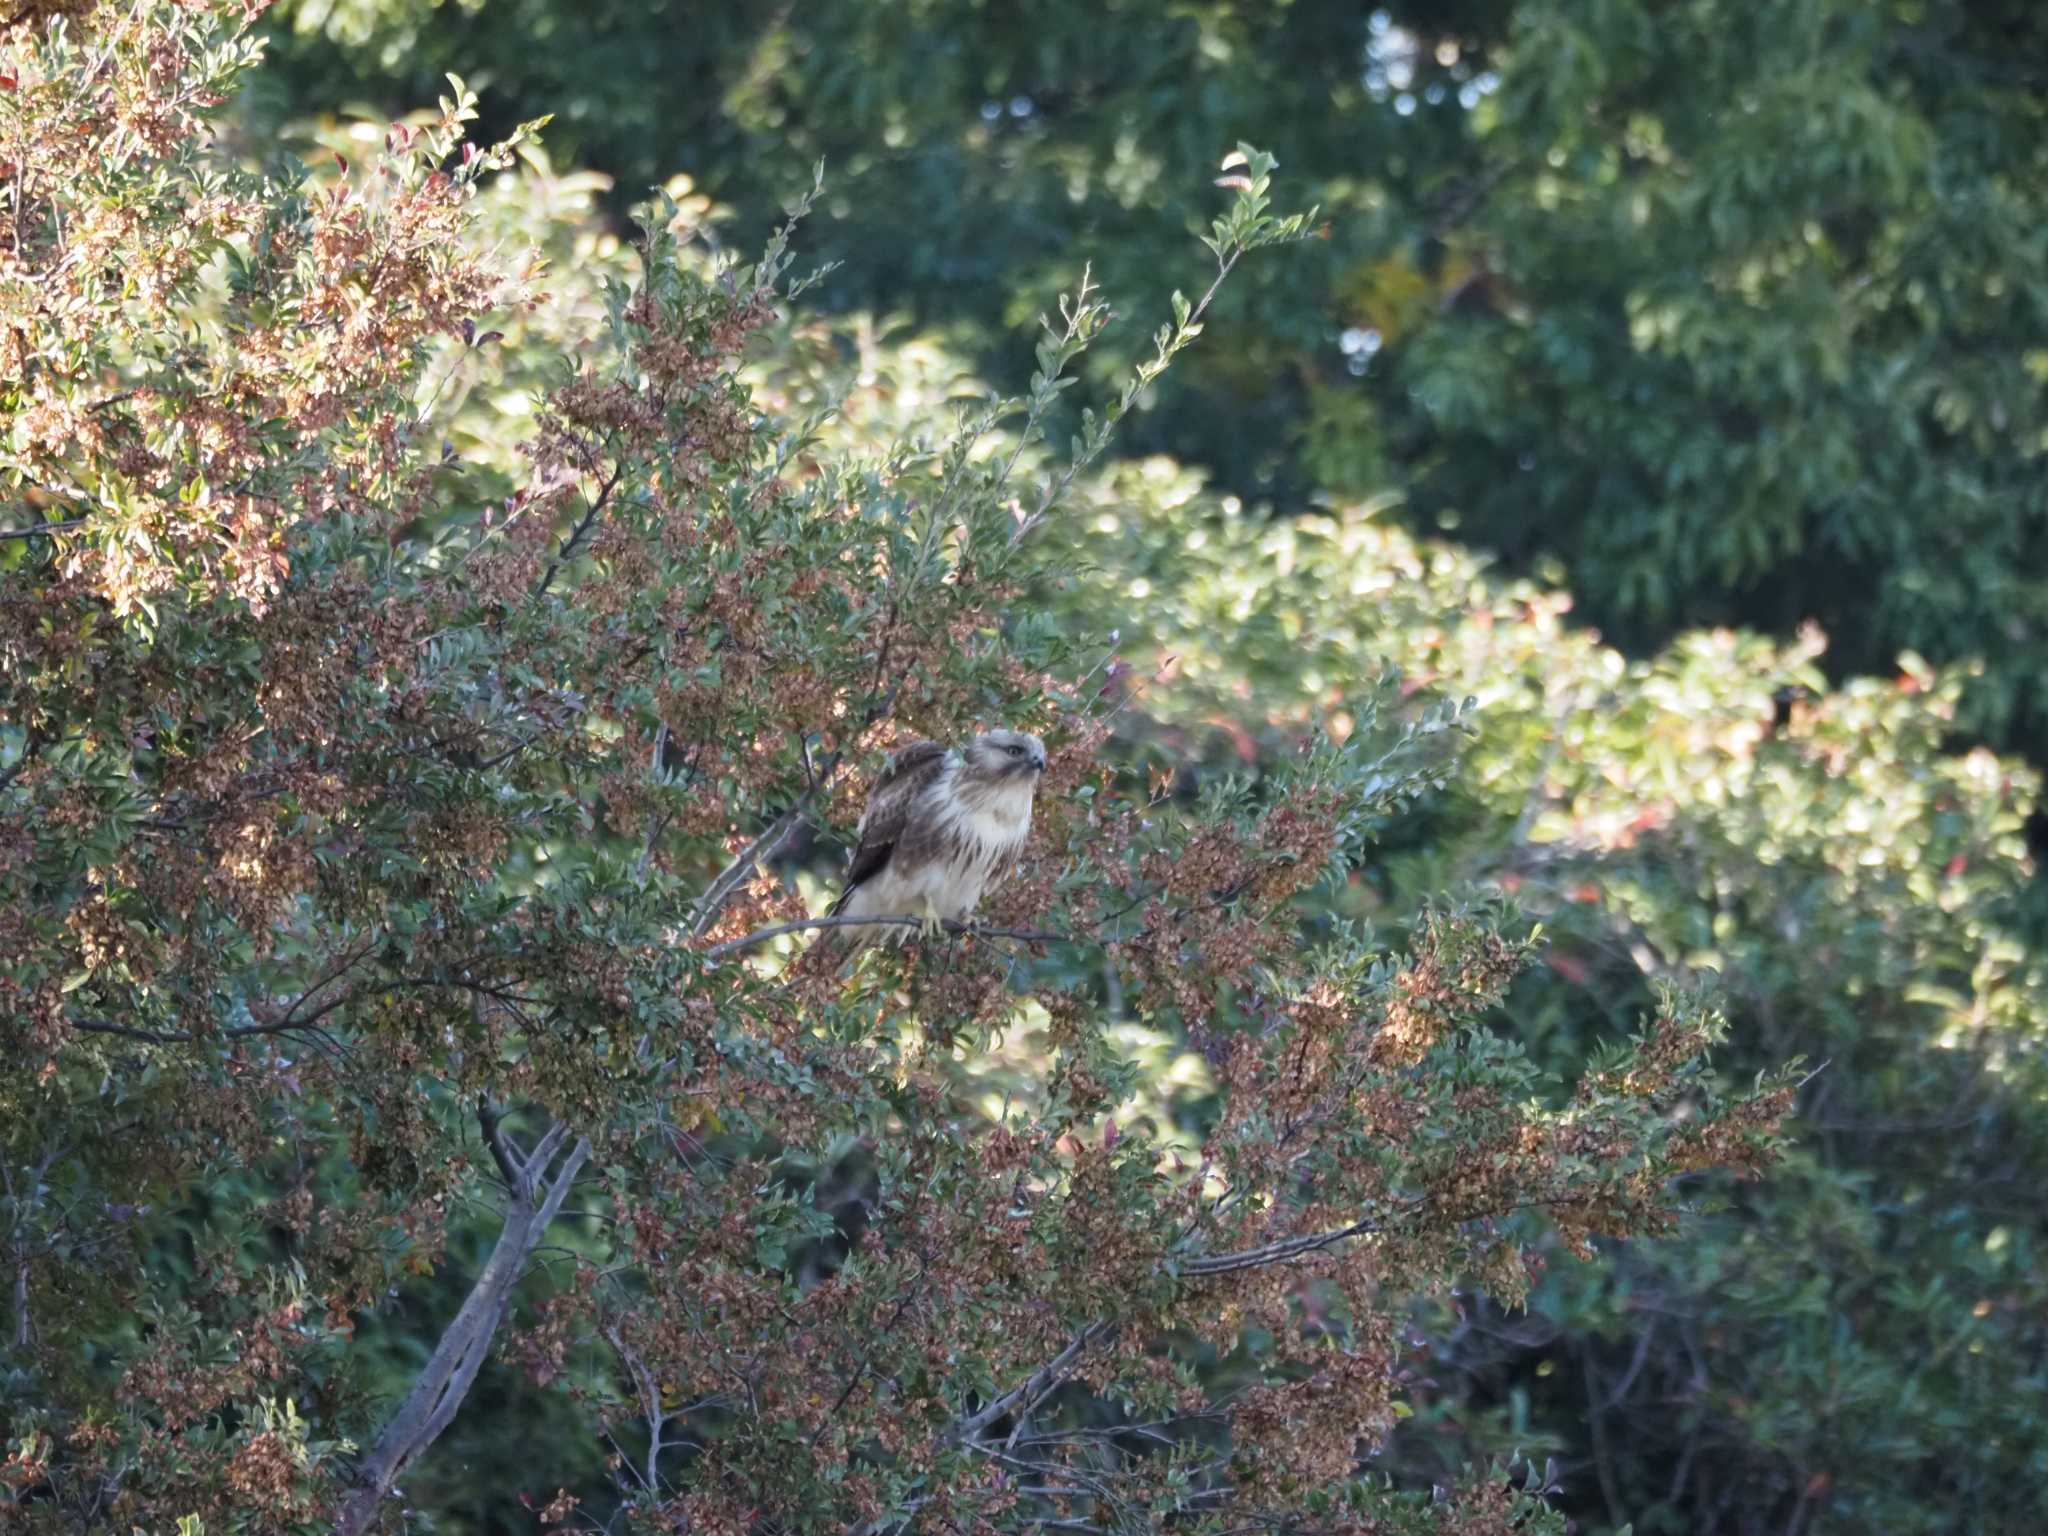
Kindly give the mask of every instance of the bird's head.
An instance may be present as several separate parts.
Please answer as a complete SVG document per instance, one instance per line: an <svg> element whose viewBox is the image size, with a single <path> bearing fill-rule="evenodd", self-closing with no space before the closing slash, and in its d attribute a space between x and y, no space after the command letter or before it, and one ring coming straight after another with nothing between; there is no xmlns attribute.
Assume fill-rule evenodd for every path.
<svg viewBox="0 0 2048 1536"><path fill-rule="evenodd" d="M997 782L1033 782L1046 767L1046 752L1042 741L1036 735L999 728L978 735L962 753L966 773L972 778Z"/></svg>

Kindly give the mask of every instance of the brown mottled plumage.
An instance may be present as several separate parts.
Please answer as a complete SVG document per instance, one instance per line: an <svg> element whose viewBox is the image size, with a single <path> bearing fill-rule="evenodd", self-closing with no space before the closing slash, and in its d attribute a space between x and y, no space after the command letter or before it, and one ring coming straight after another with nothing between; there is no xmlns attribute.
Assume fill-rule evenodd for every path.
<svg viewBox="0 0 2048 1536"><path fill-rule="evenodd" d="M898 751L875 782L859 826L858 841L843 891L830 909L831 916L915 916L928 936L943 920L966 921L993 880L1028 838L1035 788L1047 761L1043 744L1035 735L994 729L956 751L924 740ZM911 933L907 925L849 926L836 931L844 943L855 944Z"/></svg>

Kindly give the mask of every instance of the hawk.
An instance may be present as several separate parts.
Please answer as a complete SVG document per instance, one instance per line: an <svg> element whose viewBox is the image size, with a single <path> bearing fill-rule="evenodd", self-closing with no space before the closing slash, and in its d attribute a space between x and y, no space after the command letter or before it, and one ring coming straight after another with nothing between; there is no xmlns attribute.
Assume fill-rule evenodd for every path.
<svg viewBox="0 0 2048 1536"><path fill-rule="evenodd" d="M945 921L963 921L974 909L1000 867L1017 854L1028 837L1035 790L1046 765L1045 747L1037 735L1001 729L983 733L959 750L920 740L892 756L870 790L843 890L828 912L834 916L911 916L919 918L921 935L930 939ZM907 937L905 925L847 925L836 932L852 945L888 936Z"/></svg>

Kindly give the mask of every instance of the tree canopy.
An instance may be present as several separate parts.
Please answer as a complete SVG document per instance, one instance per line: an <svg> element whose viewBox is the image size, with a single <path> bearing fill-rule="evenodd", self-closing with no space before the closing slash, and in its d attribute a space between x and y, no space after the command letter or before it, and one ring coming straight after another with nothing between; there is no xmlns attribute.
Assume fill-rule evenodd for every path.
<svg viewBox="0 0 2048 1536"><path fill-rule="evenodd" d="M1207 467L1246 498L1400 491L1411 527L1476 542L1527 572L1556 557L1591 620L1641 654L1686 627L1733 622L1783 634L1812 619L1831 635L1835 676L1888 668L1900 649L1988 668L1964 695L1964 726L1996 742L2044 749L2037 679L2048 666L2048 547L2042 543L2048 323L2048 20L2025 0L1792 0L1788 3L1496 0L1366 7L1302 0L992 6L969 0L817 7L295 0L283 32L290 112L312 101L397 111L431 94L445 69L488 83L500 115L556 111L553 143L614 177L625 201L682 170L750 231L772 222L780 194L822 156L832 168L833 304L903 311L948 333L984 371L1016 365L1014 336L1091 262L1112 293L1136 292L1173 256L1194 188L1236 138L1259 136L1325 216L1321 242L1233 287L1216 315L1229 339L1179 373L1125 442ZM1128 361L1112 343L1101 378Z"/></svg>
<svg viewBox="0 0 2048 1536"><path fill-rule="evenodd" d="M304 0L281 9L145 2L31 7L0 51L0 849L0 1525L31 1530L1292 1531L2029 1532L2048 1443L2042 1033L2032 464L2040 449L2039 21L2023 6L1644 4L694 7ZM892 747L1000 723L1041 732L1054 754L1026 858L972 926L837 968L810 945L868 783Z"/></svg>

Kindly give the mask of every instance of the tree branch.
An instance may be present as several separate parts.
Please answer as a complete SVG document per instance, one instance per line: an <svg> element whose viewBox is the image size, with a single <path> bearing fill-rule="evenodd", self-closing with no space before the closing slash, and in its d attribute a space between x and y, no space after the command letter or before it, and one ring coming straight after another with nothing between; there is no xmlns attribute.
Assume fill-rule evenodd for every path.
<svg viewBox="0 0 2048 1536"><path fill-rule="evenodd" d="M429 988L452 988L505 1003L525 1003L533 1000L506 989L464 979L428 977L397 978L352 990L342 991L302 1017L295 1016L312 995L335 978L331 977L318 983L275 1018L253 1024L223 1029L207 1035L197 1031L157 1031L100 1019L73 1019L70 1024L78 1032L111 1035L162 1045L192 1043L205 1039L233 1040L303 1031L320 1032L317 1027L320 1020L348 1003L384 992Z"/></svg>
<svg viewBox="0 0 2048 1536"><path fill-rule="evenodd" d="M487 1145L508 1187L517 1195L523 1171L502 1129L503 1112L492 1105L487 1096L479 1094L477 1110L480 1126Z"/></svg>
<svg viewBox="0 0 2048 1536"><path fill-rule="evenodd" d="M1063 1350L1015 1386L956 1423L949 1436L954 1443L973 1442L987 1426L1010 1412L1027 1412L1057 1388L1080 1357L1114 1329L1115 1324L1099 1320L1081 1329ZM1385 1229L1386 1218L1375 1215L1339 1228L1283 1239L1251 1249L1181 1260L1174 1270L1181 1277L1209 1277L1286 1262L1301 1255L1326 1249L1354 1237Z"/></svg>
<svg viewBox="0 0 2048 1536"><path fill-rule="evenodd" d="M557 1123L523 1162L507 1155L516 1175L499 1239L459 1311L444 1332L436 1350L358 1468L350 1496L337 1519L336 1536L359 1536L376 1521L378 1506L407 1467L432 1444L458 1411L508 1310L527 1261L557 1214L589 1151L588 1140L579 1138L544 1187L537 1179L566 1135L566 1129Z"/></svg>
<svg viewBox="0 0 2048 1536"><path fill-rule="evenodd" d="M28 1287L30 1258L29 1237L29 1208L42 1203L40 1189L51 1165L66 1149L62 1142L46 1145L40 1160L31 1168L23 1166L25 1188L17 1192L10 1168L0 1167L0 1189L14 1206L13 1349L25 1353L31 1337L31 1318Z"/></svg>
<svg viewBox="0 0 2048 1536"><path fill-rule="evenodd" d="M836 751L826 762L809 787L713 880L700 900L690 928L690 938L700 937L716 920L725 903L762 860L772 859L795 830L801 819L828 783L841 758Z"/></svg>
<svg viewBox="0 0 2048 1536"><path fill-rule="evenodd" d="M220 1031L214 1036L203 1036L197 1032L157 1031L96 1019L71 1020L72 1027L79 1032L110 1035L161 1045L193 1043L205 1038L232 1040L289 1033L302 1030L319 1032L316 1017L236 1027Z"/></svg>
<svg viewBox="0 0 2048 1536"><path fill-rule="evenodd" d="M84 526L88 519L77 518L11 528L0 528L0 540L23 540L61 533Z"/></svg>
<svg viewBox="0 0 2048 1536"><path fill-rule="evenodd" d="M601 487L597 496L551 560L535 590L534 597L544 596L564 563L571 558L607 504L624 475L626 466L621 462L614 466L613 472Z"/></svg>
<svg viewBox="0 0 2048 1536"><path fill-rule="evenodd" d="M715 878L700 901L689 933L692 938L699 937L715 922L727 899L760 861L774 856L794 830L804 813L827 788L843 758L843 751L835 750L821 766L811 763L807 741L798 739L809 784L797 801ZM887 716L902 685L901 679L884 694L879 690L888 662L892 619L885 629L869 704L861 720L862 729Z"/></svg>
<svg viewBox="0 0 2048 1536"><path fill-rule="evenodd" d="M1522 168L1524 161L1513 157L1497 162L1447 198L1432 220L1431 234L1439 239L1453 231L1479 209L1502 181Z"/></svg>
<svg viewBox="0 0 2048 1536"><path fill-rule="evenodd" d="M663 1411L658 1383L641 1358L626 1344L621 1331L616 1326L602 1325L600 1330L627 1368L634 1382L649 1429L649 1441L644 1472L636 1471L644 1489L657 1489L659 1457L664 1447L663 1430L670 1416Z"/></svg>
<svg viewBox="0 0 2048 1536"><path fill-rule="evenodd" d="M26 734L21 751L15 762L0 775L0 791L6 790L39 754L46 739L32 726Z"/></svg>
<svg viewBox="0 0 2048 1536"><path fill-rule="evenodd" d="M918 928L924 926L925 919L910 915L842 916L812 918L767 926L740 937L719 943L703 951L706 958L715 959L746 950L788 933L808 930L855 926L895 926ZM944 931L955 936L1005 938L1028 942L1056 942L1094 944L1101 942L1086 936L1048 930L985 927L978 924L945 919L939 925Z"/></svg>
<svg viewBox="0 0 2048 1536"><path fill-rule="evenodd" d="M1099 1340L1112 1331L1112 1324L1097 1322L1085 1326L1065 1348L1015 1387L997 1397L975 1413L959 1421L949 1437L957 1443L972 1441L989 1425L1025 1401L1038 1402L1059 1384L1068 1370Z"/></svg>
<svg viewBox="0 0 2048 1536"><path fill-rule="evenodd" d="M1177 1267L1182 1276L1207 1277L1284 1262L1308 1253L1328 1248L1353 1237L1382 1230L1385 1222L1378 1218L1365 1218L1346 1227L1280 1240L1254 1248L1224 1254L1199 1256L1182 1261Z"/></svg>

